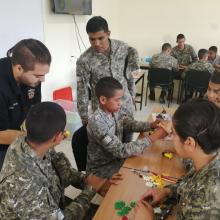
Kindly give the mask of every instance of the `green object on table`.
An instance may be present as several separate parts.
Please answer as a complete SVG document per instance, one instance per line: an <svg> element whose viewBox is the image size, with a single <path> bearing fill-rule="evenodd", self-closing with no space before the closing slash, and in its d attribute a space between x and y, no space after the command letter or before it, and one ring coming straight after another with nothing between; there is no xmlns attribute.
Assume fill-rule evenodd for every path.
<svg viewBox="0 0 220 220"><path fill-rule="evenodd" d="M128 215L129 213L132 209L133 208L136 206L136 202L134 201L130 202L130 207L129 205L125 205L127 204L123 201L116 201L114 205L115 209L118 210L117 213L117 215L122 217L126 217L127 213Z"/></svg>
<svg viewBox="0 0 220 220"><path fill-rule="evenodd" d="M130 204L130 205L133 209L136 205L136 202L134 201L133 200Z"/></svg>
<svg viewBox="0 0 220 220"><path fill-rule="evenodd" d="M119 201L115 202L115 203L114 207L115 205L115 209L120 209L124 208L126 204L125 203L124 201Z"/></svg>
<svg viewBox="0 0 220 220"><path fill-rule="evenodd" d="M117 215L122 217L123 216L125 215L123 211L124 210L121 210L117 212Z"/></svg>

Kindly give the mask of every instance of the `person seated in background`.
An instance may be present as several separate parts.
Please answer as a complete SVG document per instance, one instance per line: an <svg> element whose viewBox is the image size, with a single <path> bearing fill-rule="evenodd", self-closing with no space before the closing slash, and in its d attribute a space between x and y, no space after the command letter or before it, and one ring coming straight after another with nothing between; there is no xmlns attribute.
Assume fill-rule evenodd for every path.
<svg viewBox="0 0 220 220"><path fill-rule="evenodd" d="M198 59L196 54L192 46L187 44L185 44L185 37L183 34L179 34L178 33L176 43L177 41L177 46L175 46L172 50L171 55L178 60L179 67L180 71L175 74L174 79L181 79L181 75L184 70L187 66L193 62L197 61Z"/></svg>
<svg viewBox="0 0 220 220"><path fill-rule="evenodd" d="M161 53L155 55L154 54L150 63L150 68L159 68L168 69L173 71L176 72L179 70L178 67L178 61L174 57L170 55L172 50L172 48L170 44L169 43L165 43L162 45L162 49ZM165 98L166 92L162 87L161 93L159 98L159 102L161 103L165 103L164 96ZM150 88L150 92L149 99L151 100L155 100L155 93L154 88Z"/></svg>
<svg viewBox="0 0 220 220"><path fill-rule="evenodd" d="M148 131L156 127L157 127L158 121L152 123L135 121L132 117L126 116L121 117L121 114L118 114L122 103L122 98L124 94L123 88L120 82L111 77L105 77L99 80L95 88L96 95L99 101L99 107L88 120L87 130L89 142L87 148L87 172L88 174L92 173L102 178L109 178L120 169L125 159L133 155L139 154L155 140L165 137L167 134L162 128L158 128L152 135L127 143L122 143L122 133L124 128L131 131L136 132Z"/></svg>
<svg viewBox="0 0 220 220"><path fill-rule="evenodd" d="M208 72L211 74L213 74L215 70L213 66L208 61L208 50L204 49L200 49L198 53L199 60L191 64L186 68L182 74L182 78L185 78L187 71L192 70ZM189 99L192 98L194 92L193 90L185 91L185 98L184 102L185 101ZM200 92L199 96L201 99L204 95L204 93Z"/></svg>
<svg viewBox="0 0 220 220"><path fill-rule="evenodd" d="M208 86L207 93L206 92L208 100L214 103L220 108L220 73L215 73L211 76Z"/></svg>
<svg viewBox="0 0 220 220"><path fill-rule="evenodd" d="M220 72L220 57L217 53L217 47L215 46L211 46L209 49L209 54L208 59L209 63L211 63L217 72Z"/></svg>
<svg viewBox="0 0 220 220"><path fill-rule="evenodd" d="M190 64L184 71L182 75L182 78L185 78L185 74L187 74L187 71L192 70L202 71L206 71L210 73L211 74L213 74L215 70L213 66L208 61L208 50L204 49L200 49L198 52L198 54L199 60L194 62L195 63Z"/></svg>
<svg viewBox="0 0 220 220"><path fill-rule="evenodd" d="M169 198L174 198L178 200L177 208L176 219L180 220L187 219L199 220L216 219L220 219L220 174L219 170L220 164L220 156L219 152L220 144L220 111L218 107L208 100L199 99L183 103L175 112L173 118L173 126L172 130L174 135L173 140L176 152L181 157L191 159L193 162L193 166L191 170L174 185L169 185L161 189L154 188L147 191L142 198L137 204L135 212L135 220L153 220L154 212L152 207L157 206ZM146 201L152 201L149 203Z"/></svg>
<svg viewBox="0 0 220 220"><path fill-rule="evenodd" d="M92 210L90 202L96 193L105 184L105 180L91 175L86 178L84 174L77 171L71 167L70 163L63 153L54 151L54 147L62 141L65 135L66 115L63 109L58 104L51 102L42 102L33 106L27 115L26 122L27 135L17 137L15 141L11 144L8 150L4 161L3 168L0 174L0 220L19 219L71 219L75 220L88 219L92 219L92 216L98 207L94 205ZM70 185L83 190L74 200L66 200L64 196L64 189Z"/></svg>

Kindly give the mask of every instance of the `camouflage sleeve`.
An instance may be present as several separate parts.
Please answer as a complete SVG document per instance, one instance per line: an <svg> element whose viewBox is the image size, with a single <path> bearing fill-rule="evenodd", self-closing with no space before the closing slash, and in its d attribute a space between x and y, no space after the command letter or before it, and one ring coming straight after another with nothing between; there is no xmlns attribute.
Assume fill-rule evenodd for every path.
<svg viewBox="0 0 220 220"><path fill-rule="evenodd" d="M77 106L79 114L82 120L88 120L88 112L89 98L88 89L89 81L87 76L88 72L85 63L84 63L79 59L76 64L76 68L77 84Z"/></svg>
<svg viewBox="0 0 220 220"><path fill-rule="evenodd" d="M136 94L135 87L135 82L133 77L131 73L134 71L139 69L139 58L138 53L136 49L132 47L128 47L128 63L126 72L128 80L128 88L132 97L135 97L135 92Z"/></svg>
<svg viewBox="0 0 220 220"><path fill-rule="evenodd" d="M175 49L173 48L170 55L177 59L177 57L175 53Z"/></svg>
<svg viewBox="0 0 220 220"><path fill-rule="evenodd" d="M191 193L194 199L192 199L190 203L186 205L182 204L181 208L177 214L177 219L182 219L203 220L219 220L220 218L220 187L219 180L215 181L215 180L211 181L206 181L206 183L202 185L197 184L198 190L192 190Z"/></svg>
<svg viewBox="0 0 220 220"><path fill-rule="evenodd" d="M50 192L47 187L37 184L33 184L33 182L24 182L24 178L22 177L16 180L16 186L23 185L18 189L23 189L15 192L13 187L7 191L7 196L6 200L8 200L7 204L10 204L10 213L4 213L7 216L13 213L15 213L17 217L16 219L29 220L29 219L36 220L47 219L52 220L63 219L63 214L59 207L59 205ZM13 214L13 218L6 218L9 219L15 219Z"/></svg>
<svg viewBox="0 0 220 220"><path fill-rule="evenodd" d="M190 46L191 55L192 61L193 62L197 61L198 59L197 55L194 49L192 49L194 48Z"/></svg>
<svg viewBox="0 0 220 220"><path fill-rule="evenodd" d="M68 205L65 209L64 212L65 220L82 220L86 216L86 212L87 212L90 206L90 202L96 193L96 192L88 188L87 188L81 192L75 199L75 200Z"/></svg>
<svg viewBox="0 0 220 220"><path fill-rule="evenodd" d="M173 58L172 66L172 70L176 72L179 71L178 62L179 61L175 58Z"/></svg>
<svg viewBox="0 0 220 220"><path fill-rule="evenodd" d="M69 161L65 155L63 154L65 153L52 151L51 150L50 155L51 153L52 163L56 171L60 178L61 183L64 188L69 187L67 186L71 185L79 189L84 189L85 185L86 187L85 180L85 175L71 167L71 165Z"/></svg>
<svg viewBox="0 0 220 220"><path fill-rule="evenodd" d="M130 117L125 117L123 120L123 128L130 131L135 132L143 132L151 130L150 123L148 122L137 121Z"/></svg>
<svg viewBox="0 0 220 220"><path fill-rule="evenodd" d="M208 63L208 70L212 75L214 73L215 69L212 64Z"/></svg>
<svg viewBox="0 0 220 220"><path fill-rule="evenodd" d="M99 144L108 152L112 154L114 157L119 158L126 158L132 155L134 155L142 152L144 148L152 144L149 138L145 137L145 138L134 141L127 143L122 143L120 139L107 127L105 123L102 122L97 120L94 120L89 122L87 126L87 130L90 134L97 142Z"/></svg>

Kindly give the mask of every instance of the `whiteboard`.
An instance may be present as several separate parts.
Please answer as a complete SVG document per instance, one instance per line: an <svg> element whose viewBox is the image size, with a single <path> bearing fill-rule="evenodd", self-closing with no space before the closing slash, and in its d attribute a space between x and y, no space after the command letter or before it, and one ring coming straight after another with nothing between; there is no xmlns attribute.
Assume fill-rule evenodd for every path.
<svg viewBox="0 0 220 220"><path fill-rule="evenodd" d="M19 41L26 38L34 38L43 41L43 30L42 7L42 0L0 0L0 58L5 57L8 50Z"/></svg>

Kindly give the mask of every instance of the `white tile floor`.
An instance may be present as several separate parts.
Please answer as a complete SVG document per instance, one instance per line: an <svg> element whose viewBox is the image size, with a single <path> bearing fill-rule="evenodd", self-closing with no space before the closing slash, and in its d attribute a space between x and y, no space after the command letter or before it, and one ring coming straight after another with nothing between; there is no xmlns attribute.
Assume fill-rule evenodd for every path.
<svg viewBox="0 0 220 220"><path fill-rule="evenodd" d="M160 105L157 100L159 96L160 90L157 89L156 92L156 101L152 101L148 100L147 105L148 106L143 105L145 104L145 96L143 103L141 112L139 109L139 104L137 104L137 106L138 110L135 113L135 119L138 120L147 120L148 117L155 105ZM71 141L69 140L64 140L60 145L55 148L57 149L55 150L64 152L70 161L72 166L76 169L76 165L72 150L71 143ZM80 191L71 186L66 189L65 193L68 197L73 198L74 198L78 195ZM173 103L170 104L170 107L177 107L175 96L176 98L177 91L174 91L174 98ZM93 200L93 202L98 203L100 203L101 199L101 197L97 195ZM167 107L167 103L163 105L166 109ZM137 134L133 136L136 138L138 134Z"/></svg>

